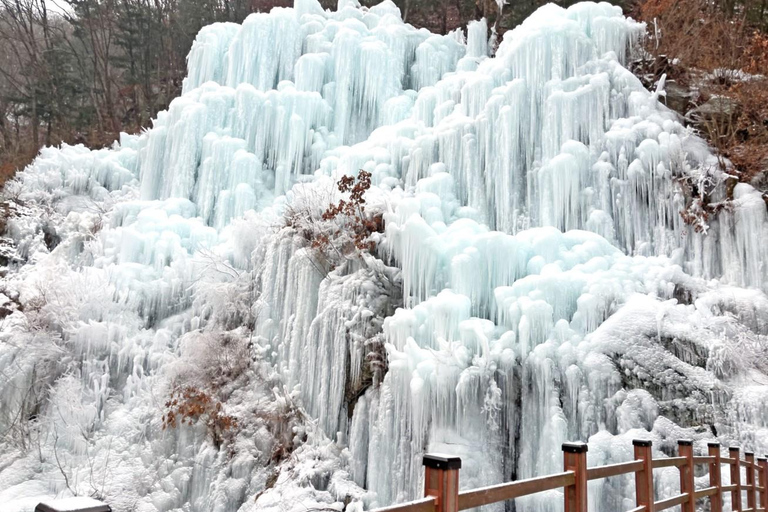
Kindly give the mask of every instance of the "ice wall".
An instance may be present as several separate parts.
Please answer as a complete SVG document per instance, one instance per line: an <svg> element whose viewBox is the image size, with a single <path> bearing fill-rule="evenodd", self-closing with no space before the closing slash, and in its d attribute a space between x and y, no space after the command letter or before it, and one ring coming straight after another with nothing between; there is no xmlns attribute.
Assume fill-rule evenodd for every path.
<svg viewBox="0 0 768 512"><path fill-rule="evenodd" d="M143 141L139 166L142 199L185 197L197 202L203 220L219 229L250 208L261 209L305 174L351 172L363 167L376 172L377 181L396 176L408 187L429 176L434 163L453 177L455 199L472 208L489 228L512 234L531 226L552 226L562 230L583 229L594 231L629 253L671 255L682 248L687 271L709 278L727 274L738 284L762 286L765 271L750 271L742 256L716 243L707 243L683 222L678 212L686 205L678 179L708 172L717 165L699 139L692 137L670 111L659 106L621 64L644 28L624 18L616 8L606 4L585 4L565 10L547 5L506 36L494 58L488 58L482 22L471 27L468 48L459 32L440 37L402 25L396 6L385 3L363 11L348 6L335 13L322 13L315 4L308 4L249 17L241 27L221 23L204 29L193 46L184 95L159 117ZM755 269L764 256L757 250L745 248ZM720 236L719 224L713 225L710 240ZM275 45L256 45L255 40L276 41Z"/></svg>
<svg viewBox="0 0 768 512"><path fill-rule="evenodd" d="M484 20L441 37L405 24L391 1L369 8L341 1L337 12L323 11L315 0L297 0L294 8L250 15L242 25L214 24L201 30L191 51L182 95L140 136L125 136L110 150L91 151L81 147L46 148L14 184L20 206L6 228L16 266L4 279L0 306L19 304L3 325L0 368L13 368L0 379L0 410L24 410L27 390L54 389L42 411L40 463L21 456L0 473L11 497L72 492L70 482L41 483L30 468L56 475L57 449L68 455L76 489L89 493L88 471L106 468L113 440L127 468L98 491L146 511L277 510L352 502L350 510L414 498L420 493L420 454L429 449L462 456L462 486L470 487L560 471L562 441L590 440L590 464L625 460L631 436L650 436L662 454L678 437L719 438L767 450L766 367L768 300L764 293L768 255L759 235L768 230L766 209L759 192L742 183L727 196L724 177L708 148L623 66L645 29L608 3L543 7L506 35L492 57ZM295 399L307 417L294 425L305 447L291 458L285 473L270 463L273 431L257 421L242 433L233 459L209 442L200 428L162 430L161 405L172 381L207 353L194 340L225 335L247 341L254 361L225 409L240 418L257 416L256 405L276 415ZM366 194L368 210L384 215L376 252L327 267L291 216L318 217L338 196L335 181L360 169L370 172L375 186ZM684 223L680 213L689 200L684 183L710 187L729 206L700 233ZM592 511L628 508L633 483L616 478L591 487ZM517 502L518 510L558 510L562 500L551 494ZM662 473L657 487L672 493L676 476ZM371 355L378 358L380 373L371 376ZM11 427L14 419L0 415L0 426Z"/></svg>

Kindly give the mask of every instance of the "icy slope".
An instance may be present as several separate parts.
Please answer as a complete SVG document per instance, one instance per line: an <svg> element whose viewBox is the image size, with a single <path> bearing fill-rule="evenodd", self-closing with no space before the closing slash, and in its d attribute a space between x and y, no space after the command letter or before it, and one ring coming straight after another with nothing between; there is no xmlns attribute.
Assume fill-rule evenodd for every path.
<svg viewBox="0 0 768 512"><path fill-rule="evenodd" d="M760 453L768 452L768 321L767 209L759 193L745 184L728 191L714 155L658 101L664 90L648 93L623 64L645 29L608 4L581 3L566 10L549 4L506 36L491 59L485 22L471 23L467 31L440 36L405 25L391 1L368 9L343 1L336 12L324 12L314 0L298 0L294 8L250 15L242 25L218 24L202 29L190 54L184 92L141 136L124 136L113 149L47 148L5 191L8 218L0 253L8 265L0 287L0 502L27 511L42 497L77 494L105 497L117 511L354 510L413 498L419 495L420 455L429 449L462 456L462 485L468 487L561 470L560 442L589 439L594 464L629 458L631 436L651 436L663 453L681 436L735 442ZM326 209L341 198L336 182L363 169L374 184L365 194L367 213L383 215L383 232L371 234L375 251L322 253ZM619 478L592 486L592 510L615 511L633 496L632 483ZM695 230L679 214L701 190L726 204L720 214ZM541 496L518 503L518 510L557 510L562 500ZM659 472L659 488L673 493L678 476Z"/></svg>

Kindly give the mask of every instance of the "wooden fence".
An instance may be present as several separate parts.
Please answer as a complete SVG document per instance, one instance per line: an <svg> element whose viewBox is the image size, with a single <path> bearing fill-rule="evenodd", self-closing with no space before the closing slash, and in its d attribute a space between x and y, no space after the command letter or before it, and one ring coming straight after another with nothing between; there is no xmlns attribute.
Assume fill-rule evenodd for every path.
<svg viewBox="0 0 768 512"><path fill-rule="evenodd" d="M678 440L678 457L652 459L652 442L644 440L633 440L635 460L606 466L587 468L587 447L586 443L567 443L562 446L564 454L564 471L561 473L459 492L460 458L433 454L424 456L425 476L425 497L420 500L379 509L374 512L454 512L517 498L553 489L564 488L564 512L587 512L587 481L634 473L636 485L636 507L627 512L657 512L681 505L682 512L694 512L697 499L710 499L710 512L722 512L724 497L729 496L732 512L768 512L768 461L764 458L755 459L754 453L745 452L742 460L738 446L729 448L728 457L722 456L719 443L708 443L708 456L694 456L692 441ZM653 469L677 466L680 473L680 494L654 502ZM694 467L698 465L709 465L709 487L695 489ZM730 485L721 485L721 467L724 463L729 466ZM741 481L742 467L746 469L746 479ZM746 508L743 498L746 493Z"/></svg>

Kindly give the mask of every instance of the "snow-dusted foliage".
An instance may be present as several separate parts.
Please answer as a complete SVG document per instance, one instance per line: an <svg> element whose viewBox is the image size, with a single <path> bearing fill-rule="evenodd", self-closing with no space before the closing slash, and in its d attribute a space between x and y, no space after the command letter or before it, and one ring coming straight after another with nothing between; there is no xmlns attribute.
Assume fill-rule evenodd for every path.
<svg viewBox="0 0 768 512"><path fill-rule="evenodd" d="M461 455L464 488L554 472L562 468L561 441L589 440L591 465L631 459L631 437L651 437L658 454L669 454L679 437L738 443L761 454L768 451L768 219L761 194L743 183L729 191L709 149L657 101L663 89L649 94L623 64L645 28L606 3L543 7L504 38L492 58L484 20L442 37L405 24L391 1L368 8L343 0L336 12L324 11L315 0L297 0L294 8L253 14L241 25L217 24L202 29L191 51L184 93L140 136L124 135L112 149L48 148L4 190L0 286L0 501L4 510L27 511L43 498L77 496L103 497L117 512L354 511L418 497L421 487L420 457L427 449ZM633 481L617 478L591 483L591 511L632 509ZM517 510L558 511L563 500L554 492L517 501ZM657 473L659 492L676 493L677 476L673 467ZM719 204L719 216L702 216L701 192Z"/></svg>

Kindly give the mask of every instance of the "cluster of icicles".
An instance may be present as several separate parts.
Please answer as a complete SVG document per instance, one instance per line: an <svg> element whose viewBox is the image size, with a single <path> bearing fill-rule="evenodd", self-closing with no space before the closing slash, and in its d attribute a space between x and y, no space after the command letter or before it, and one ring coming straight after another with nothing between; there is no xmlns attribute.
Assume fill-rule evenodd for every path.
<svg viewBox="0 0 768 512"><path fill-rule="evenodd" d="M761 290L768 282L767 214L760 194L745 184L735 187L733 203L704 236L685 225L679 213L686 201L678 179L714 173L715 160L701 140L694 136L623 65L646 29L609 4L581 3L566 9L547 4L505 37L491 58L485 21L470 23L466 38L460 30L441 36L403 24L398 8L389 0L368 9L343 0L335 12L324 11L315 0L296 0L295 6L251 15L241 24L215 24L201 29L190 54L184 92L141 136L124 136L118 148L91 152L82 148L46 149L24 178L28 190L53 191L61 187L99 201L135 190L113 207L112 224L99 236L104 249L91 265L120 269L113 273L118 294L141 294L144 316L167 318L188 302L183 262L200 247L216 249L228 225L251 210L273 214L295 199L294 186L367 170L387 204L382 255L400 267L406 305L383 323L390 366L382 384L361 395L350 418L344 398L346 384L364 359L364 343L346 343L376 296L354 279L323 279L300 244L284 232L259 240L255 254L225 253L235 267L259 270L256 329L290 386L301 385L303 405L327 434L348 444L352 479L376 494L368 506L415 498L419 494L420 455L429 449L463 457L462 485L475 486L560 471L560 442L589 438L603 448L590 452L600 462L622 458L617 438L640 429L663 432L656 399L646 391L625 389L626 380L607 353L622 353L613 344L644 339L658 324L658 305L675 294L675 285L698 277ZM593 510L619 510L627 489L604 494L593 488ZM557 510L560 501L547 496L518 503L518 510ZM621 305L632 303L635 313L620 326L606 321ZM714 394L718 385L696 373L690 388ZM128 395L143 392L134 375ZM748 421L765 422L763 408ZM128 362L117 371L135 374Z"/></svg>

